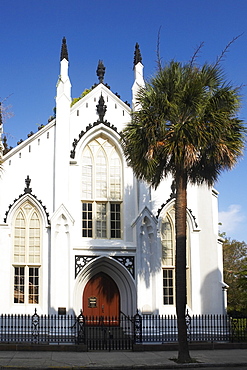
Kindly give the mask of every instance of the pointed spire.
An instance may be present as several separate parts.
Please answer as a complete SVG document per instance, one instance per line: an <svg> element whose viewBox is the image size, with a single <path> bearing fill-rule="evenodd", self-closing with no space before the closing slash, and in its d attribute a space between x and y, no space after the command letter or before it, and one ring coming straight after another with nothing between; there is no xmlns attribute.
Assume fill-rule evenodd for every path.
<svg viewBox="0 0 247 370"><path fill-rule="evenodd" d="M102 60L99 60L98 65L96 72L99 80L99 83L103 83L104 80L105 70L106 69L104 65Z"/></svg>
<svg viewBox="0 0 247 370"><path fill-rule="evenodd" d="M142 58L140 50L139 45L137 42L135 46L134 59L134 66L140 62L142 62Z"/></svg>
<svg viewBox="0 0 247 370"><path fill-rule="evenodd" d="M61 60L66 59L67 61L69 60L68 57L68 52L67 48L66 39L67 38L63 37L62 42L61 52L60 61L63 61Z"/></svg>
<svg viewBox="0 0 247 370"><path fill-rule="evenodd" d="M135 46L134 59L134 64L133 68L134 72L134 83L132 87L132 108L135 112L141 108L137 98L140 88L145 86L145 84L143 74L143 69L144 67L142 63L142 59L140 50L139 45L137 42Z"/></svg>

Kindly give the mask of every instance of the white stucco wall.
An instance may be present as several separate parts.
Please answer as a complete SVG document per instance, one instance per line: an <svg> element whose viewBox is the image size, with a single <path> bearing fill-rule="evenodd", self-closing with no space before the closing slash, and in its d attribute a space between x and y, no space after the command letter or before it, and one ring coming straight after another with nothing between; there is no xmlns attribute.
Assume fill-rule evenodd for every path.
<svg viewBox="0 0 247 370"><path fill-rule="evenodd" d="M6 313L33 313L35 306L30 304L13 304L13 250L12 215L18 205L19 195L23 195L27 176L31 179L32 198L43 219L42 240L42 263L40 281L40 302L38 306L39 313L56 313L59 307L65 307L68 312L74 312L78 314L82 304L82 294L86 283L93 274L102 271L111 275L117 285L121 295L121 310L127 314L134 314L137 308L146 313L175 314L175 306L163 306L163 276L161 262L161 244L159 231L161 219L172 205L171 194L172 177L165 179L156 190L134 178L132 170L126 164L119 141L119 134L130 118L131 109L105 86L100 84L70 108L70 82L68 76L68 64L64 59L61 63L61 74L57 88L57 118L5 155L3 172L1 177L0 210L0 257L3 262L0 271L0 288L6 298L0 302L0 311ZM123 196L122 223L123 227L122 238L117 240L82 238L81 231L81 207L82 151L89 141L100 135L105 137L114 145L122 158ZM199 187L188 185L188 222L189 226L190 300L189 308L191 313L222 313L222 257L221 246L218 242L218 217L217 192L205 186ZM118 130L101 123L88 129L88 125L97 121L99 116L96 109L101 93L107 107L105 119ZM77 255L95 257L75 277L75 259ZM135 257L135 272L133 277L115 256ZM132 91L135 96L138 85L143 84L142 67L140 63L136 67L136 76ZM77 141L73 158L70 155L75 138ZM3 222L7 211L7 221Z"/></svg>

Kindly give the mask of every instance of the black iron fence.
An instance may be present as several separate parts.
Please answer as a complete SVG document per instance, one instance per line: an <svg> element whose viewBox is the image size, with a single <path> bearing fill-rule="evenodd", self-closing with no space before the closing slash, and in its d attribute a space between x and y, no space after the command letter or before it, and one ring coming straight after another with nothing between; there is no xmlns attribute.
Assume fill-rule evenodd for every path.
<svg viewBox="0 0 247 370"><path fill-rule="evenodd" d="M36 309L34 315L0 315L0 343L29 343L50 344L75 343L75 338L78 338L77 327L77 317L73 315L42 315L38 316Z"/></svg>
<svg viewBox="0 0 247 370"><path fill-rule="evenodd" d="M85 344L89 350L124 350L132 349L134 337L134 324L133 319L125 315L118 317L98 317L92 316L86 317L81 314L79 316L73 315L38 315L36 309L34 315L0 315L0 343L21 343L44 344Z"/></svg>
<svg viewBox="0 0 247 370"><path fill-rule="evenodd" d="M177 342L177 323L176 316L170 315L143 315L137 314L131 317L122 314L118 317L85 317L82 313L78 316L72 315L38 315L35 309L34 315L0 315L0 343L23 343L46 344L84 344L90 350L127 350L132 349L134 343L166 343ZM197 315L191 316L187 313L186 317L188 341L193 342L242 342L247 341L247 317L242 317L235 318L225 315Z"/></svg>
<svg viewBox="0 0 247 370"><path fill-rule="evenodd" d="M243 342L247 341L247 318L245 317L234 318L227 315L195 315L191 316L187 313L186 317L187 331L187 337L189 342ZM154 342L163 343L172 342L176 342L178 338L177 333L178 333L176 316L171 315L161 316L146 315L142 317L142 343Z"/></svg>
<svg viewBox="0 0 247 370"><path fill-rule="evenodd" d="M187 331L187 337L189 342L247 342L247 317L233 317L226 315L194 315L190 316L187 311L186 317ZM167 315L163 316L159 315L142 315L142 337L141 339L143 343L154 342L163 343L172 342L176 342L178 338L177 321L176 316L172 315Z"/></svg>

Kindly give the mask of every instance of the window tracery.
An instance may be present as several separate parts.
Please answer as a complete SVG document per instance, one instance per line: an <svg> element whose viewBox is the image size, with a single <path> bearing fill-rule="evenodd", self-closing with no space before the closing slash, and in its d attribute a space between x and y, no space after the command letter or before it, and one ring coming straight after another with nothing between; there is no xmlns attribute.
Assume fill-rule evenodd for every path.
<svg viewBox="0 0 247 370"><path fill-rule="evenodd" d="M121 238L121 216L122 194L122 170L120 157L115 147L105 138L99 137L90 142L83 151L82 158L82 237L97 238L111 238L115 239Z"/></svg>
<svg viewBox="0 0 247 370"><path fill-rule="evenodd" d="M38 210L28 200L24 204L19 207L14 218L13 258L14 278L14 303L39 303L40 278L41 256L41 226L42 222Z"/></svg>

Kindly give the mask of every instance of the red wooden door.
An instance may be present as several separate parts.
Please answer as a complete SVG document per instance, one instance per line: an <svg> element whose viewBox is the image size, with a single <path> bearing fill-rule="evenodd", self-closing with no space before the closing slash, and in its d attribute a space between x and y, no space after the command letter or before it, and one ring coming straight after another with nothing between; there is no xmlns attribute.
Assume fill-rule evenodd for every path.
<svg viewBox="0 0 247 370"><path fill-rule="evenodd" d="M83 297L83 314L86 316L92 316L103 317L101 316L119 317L120 309L120 299L118 287L115 283L107 274L103 273L99 273L92 277L86 285L84 290Z"/></svg>

